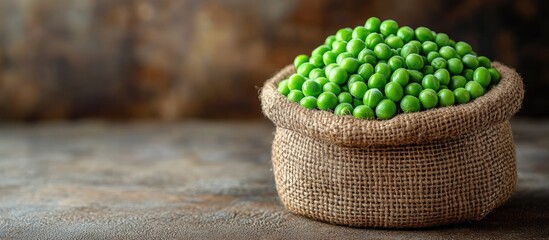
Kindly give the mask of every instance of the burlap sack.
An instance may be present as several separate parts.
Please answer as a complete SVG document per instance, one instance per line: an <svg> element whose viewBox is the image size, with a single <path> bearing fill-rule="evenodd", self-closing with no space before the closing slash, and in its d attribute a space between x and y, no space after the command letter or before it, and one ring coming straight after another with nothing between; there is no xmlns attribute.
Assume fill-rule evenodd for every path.
<svg viewBox="0 0 549 240"><path fill-rule="evenodd" d="M515 71L499 63L493 63L502 75L501 82L485 95L467 104L408 114L400 114L389 120L362 120L347 116L337 116L330 112L304 109L277 92L277 83L294 73L293 66L288 66L266 82L260 93L263 112L277 126L272 148L272 160L277 190L283 204L292 212L315 219L336 224L364 227L423 227L441 225L481 219L495 208L503 204L512 195L516 180L515 150L509 120L520 108L524 93L522 80Z"/></svg>

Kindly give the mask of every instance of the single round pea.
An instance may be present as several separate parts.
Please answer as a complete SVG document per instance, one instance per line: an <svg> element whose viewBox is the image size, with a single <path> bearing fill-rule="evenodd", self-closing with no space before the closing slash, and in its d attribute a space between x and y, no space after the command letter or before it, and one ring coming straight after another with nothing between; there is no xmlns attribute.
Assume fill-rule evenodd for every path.
<svg viewBox="0 0 549 240"><path fill-rule="evenodd" d="M430 52L438 52L438 48L437 44L431 41L426 41L422 43L422 50L423 54L427 56Z"/></svg>
<svg viewBox="0 0 549 240"><path fill-rule="evenodd" d="M404 68L405 66L405 60L401 56L395 55L390 58L387 63L389 66L391 71L396 71L397 69Z"/></svg>
<svg viewBox="0 0 549 240"><path fill-rule="evenodd" d="M352 33L352 38L355 39L359 39L363 41L364 41L369 34L370 33L365 27L361 26L356 26L358 27L355 27Z"/></svg>
<svg viewBox="0 0 549 240"><path fill-rule="evenodd" d="M438 96L436 92L432 89L425 89L420 93L419 98L421 104L424 109L428 109L436 107L438 103Z"/></svg>
<svg viewBox="0 0 549 240"><path fill-rule="evenodd" d="M354 31L350 28L342 28L337 31L335 36L337 40L343 41L347 41L351 40L352 36L352 31Z"/></svg>
<svg viewBox="0 0 549 240"><path fill-rule="evenodd" d="M353 111L353 106L349 103L340 103L335 107L334 112L337 115L351 115Z"/></svg>
<svg viewBox="0 0 549 240"><path fill-rule="evenodd" d="M309 61L309 57L307 55L301 54L297 56L296 57L294 60L294 65L296 69L298 69L300 65Z"/></svg>
<svg viewBox="0 0 549 240"><path fill-rule="evenodd" d="M372 33L368 35L365 42L367 48L373 50L376 45L380 43L384 43L383 38L381 34L373 33Z"/></svg>
<svg viewBox="0 0 549 240"><path fill-rule="evenodd" d="M412 80L414 82L421 83L422 80L424 75L422 72L415 70L407 70L409 75L410 75L410 80Z"/></svg>
<svg viewBox="0 0 549 240"><path fill-rule="evenodd" d="M499 83L499 82L501 78L501 76L498 70L494 68L492 68L488 69L488 70L491 76L491 82L495 83L495 84Z"/></svg>
<svg viewBox="0 0 549 240"><path fill-rule="evenodd" d="M312 96L316 97L322 93L323 91L322 87L316 81L312 80L308 80L304 82L302 86L302 91L305 96Z"/></svg>
<svg viewBox="0 0 549 240"><path fill-rule="evenodd" d="M415 33L416 39L421 42L430 41L434 40L433 34L432 32L429 28L423 27L418 27L417 29L416 27Z"/></svg>
<svg viewBox="0 0 549 240"><path fill-rule="evenodd" d="M416 70L420 70L423 68L424 64L423 59L420 55L413 53L407 56L405 61L408 68L409 69Z"/></svg>
<svg viewBox="0 0 549 240"><path fill-rule="evenodd" d="M341 92L338 96L338 102L341 103L353 103L353 99L352 95L348 92Z"/></svg>
<svg viewBox="0 0 549 240"><path fill-rule="evenodd" d="M455 99L454 95L452 91L447 89L443 89L438 92L438 102L439 106L449 106L454 105L455 101Z"/></svg>
<svg viewBox="0 0 549 240"><path fill-rule="evenodd" d="M338 99L334 93L330 92L325 92L321 94L320 94L318 98L317 99L317 105L320 110L328 110L333 109L337 106L338 102Z"/></svg>
<svg viewBox="0 0 549 240"><path fill-rule="evenodd" d="M336 63L337 54L331 51L328 51L324 53L322 58L324 63L326 66L333 63Z"/></svg>
<svg viewBox="0 0 549 240"><path fill-rule="evenodd" d="M452 77L448 86L450 88L448 89L454 90L458 88L464 88L467 82L467 81L464 76L459 75L455 75L457 76L452 76Z"/></svg>
<svg viewBox="0 0 549 240"><path fill-rule="evenodd" d="M448 85L450 82L450 73L445 69L439 69L435 71L434 75L440 82L440 84L444 85Z"/></svg>
<svg viewBox="0 0 549 240"><path fill-rule="evenodd" d="M386 36L385 42L387 45L393 49L395 49L403 47L404 43L402 39L396 36L392 35L387 37Z"/></svg>
<svg viewBox="0 0 549 240"><path fill-rule="evenodd" d="M450 39L449 38L448 46L449 46L453 48L455 47L456 42L454 40Z"/></svg>
<svg viewBox="0 0 549 240"><path fill-rule="evenodd" d="M386 84L384 92L385 92L385 96L389 99L395 102L399 102L403 97L404 95L404 91L402 87L399 83L394 82L390 82Z"/></svg>
<svg viewBox="0 0 549 240"><path fill-rule="evenodd" d="M325 77L319 77L313 80L315 81L322 87L327 83L330 81Z"/></svg>
<svg viewBox="0 0 549 240"><path fill-rule="evenodd" d="M395 20L390 19L383 21L380 25L380 31L384 36L388 36L392 34L396 34L399 28L398 24Z"/></svg>
<svg viewBox="0 0 549 240"><path fill-rule="evenodd" d="M349 41L346 47L347 52L351 53L354 57L357 57L360 52L365 48L365 44L363 40L356 38Z"/></svg>
<svg viewBox="0 0 549 240"><path fill-rule="evenodd" d="M350 57L342 60L340 64L340 67L344 69L349 73L356 73L360 65L359 61L355 58Z"/></svg>
<svg viewBox="0 0 549 240"><path fill-rule="evenodd" d="M324 69L326 77L327 76L328 76L333 68L338 67L339 67L339 65L334 63L327 65Z"/></svg>
<svg viewBox="0 0 549 240"><path fill-rule="evenodd" d="M488 69L492 67L491 64L491 63L490 59L484 56L480 56L478 57L479 65L479 66L484 67Z"/></svg>
<svg viewBox="0 0 549 240"><path fill-rule="evenodd" d="M440 56L447 60L451 59L452 58L459 57L459 56L455 50L455 49L450 46L444 46L439 49Z"/></svg>
<svg viewBox="0 0 549 240"><path fill-rule="evenodd" d="M384 99L376 106L375 110L376 116L380 119L385 120L390 119L395 116L397 112L397 108L395 103L392 101L388 99Z"/></svg>
<svg viewBox="0 0 549 240"><path fill-rule="evenodd" d="M437 52L429 52L427 55L427 61L430 63L432 63L434 59L441 57L439 56L441 55Z"/></svg>
<svg viewBox="0 0 549 240"><path fill-rule="evenodd" d="M409 55L414 53L417 54L421 51L420 50L417 46L413 44L407 43L402 48L400 52L401 57L405 58Z"/></svg>
<svg viewBox="0 0 549 240"><path fill-rule="evenodd" d="M455 44L455 49L457 53L461 56L465 56L466 54L470 54L472 51L472 47L468 43L461 41L460 41Z"/></svg>
<svg viewBox="0 0 549 240"><path fill-rule="evenodd" d="M324 67L324 64L322 55L314 55L310 57L309 62L311 64L316 68L320 68Z"/></svg>
<svg viewBox="0 0 549 240"><path fill-rule="evenodd" d="M321 77L325 77L325 73L323 69L317 68L313 69L309 74L309 79L313 80L318 78Z"/></svg>
<svg viewBox="0 0 549 240"><path fill-rule="evenodd" d="M422 84L421 84L424 89L431 89L435 91L438 91L440 88L440 82L434 75L430 74L426 75L425 75L422 80Z"/></svg>
<svg viewBox="0 0 549 240"><path fill-rule="evenodd" d="M421 105L419 99L416 97L411 95L407 95L403 97L400 103L400 107L403 112L408 113L412 112L416 112L420 111L421 107Z"/></svg>
<svg viewBox="0 0 549 240"><path fill-rule="evenodd" d="M337 53L335 54L340 54L346 51L347 42L346 41L342 41L336 40L332 45L332 52Z"/></svg>
<svg viewBox="0 0 549 240"><path fill-rule="evenodd" d="M361 99L365 96L364 95L368 89L367 84L363 82L355 82L349 85L349 91L351 95L357 98Z"/></svg>
<svg viewBox="0 0 549 240"><path fill-rule="evenodd" d="M486 87L490 84L491 78L490 72L484 67L479 67L474 71L473 78L474 81L479 83L482 87Z"/></svg>
<svg viewBox="0 0 549 240"><path fill-rule="evenodd" d="M407 86L410 78L409 74L407 70L403 68L399 68L393 72L391 78L391 82L395 82L399 84L403 87Z"/></svg>
<svg viewBox="0 0 549 240"><path fill-rule="evenodd" d="M353 111L353 116L360 119L371 119L375 118L375 114L373 110L369 107L365 105L358 105L360 106L356 106Z"/></svg>
<svg viewBox="0 0 549 240"><path fill-rule="evenodd" d="M368 88L375 88L379 90L383 90L386 84L387 84L387 80L386 76L380 73L374 73L368 80Z"/></svg>
<svg viewBox="0 0 549 240"><path fill-rule="evenodd" d="M337 40L335 36L336 35L332 35L328 36L325 40L325 42L324 45L325 45L331 48L331 47L334 41L335 42Z"/></svg>
<svg viewBox="0 0 549 240"><path fill-rule="evenodd" d="M403 41L403 42L407 43L408 42L414 38L415 33L413 29L407 26L406 26L399 28L399 30L397 32L397 37L401 38Z"/></svg>
<svg viewBox="0 0 549 240"><path fill-rule="evenodd" d="M468 91L466 89L462 88L458 88L453 91L453 92L455 99L455 101L459 104L464 104L469 102L470 100L470 95Z"/></svg>
<svg viewBox="0 0 549 240"><path fill-rule="evenodd" d="M375 17L369 17L365 23L364 27L369 31L373 33L374 32L379 32L380 30L381 21L379 18Z"/></svg>
<svg viewBox="0 0 549 240"><path fill-rule="evenodd" d="M364 78L358 74L351 74L353 75L349 76L347 83L347 85L349 85L355 82L365 82Z"/></svg>
<svg viewBox="0 0 549 240"><path fill-rule="evenodd" d="M315 67L313 64L307 62L300 65L297 70L297 73L302 75L304 76L308 76L309 74Z"/></svg>
<svg viewBox="0 0 549 240"><path fill-rule="evenodd" d="M293 102L299 103L302 98L304 97L303 93L299 90L291 90L289 94L287 96L290 101Z"/></svg>
<svg viewBox="0 0 549 240"><path fill-rule="evenodd" d="M358 58L360 63L365 64L363 63L368 63L373 65L377 63L377 57L376 59L375 55L362 55L361 57L359 53L359 58ZM370 49L365 49L368 50Z"/></svg>
<svg viewBox="0 0 549 240"><path fill-rule="evenodd" d="M358 67L357 73L364 79L369 79L374 73L374 68L371 64L367 63L365 63Z"/></svg>
<svg viewBox="0 0 549 240"><path fill-rule="evenodd" d="M354 57L351 53L348 52L344 52L340 54L336 57L336 63L340 65L341 65L341 63L344 59Z"/></svg>
<svg viewBox="0 0 549 240"><path fill-rule="evenodd" d="M380 101L384 99L384 96L382 92L378 89L372 88L374 89L370 89L364 94L363 101L364 105L365 105L373 109L378 105Z"/></svg>
<svg viewBox="0 0 549 240"><path fill-rule="evenodd" d="M299 74L296 73L291 76L290 77L288 80L288 86L290 90L301 90L301 88L304 82L307 80L303 75Z"/></svg>
<svg viewBox="0 0 549 240"><path fill-rule="evenodd" d="M424 75L430 74L434 74L435 70L431 65L426 65L422 68L421 72L422 71Z"/></svg>
<svg viewBox="0 0 549 240"><path fill-rule="evenodd" d="M309 109L315 109L317 106L317 99L315 97L311 96L306 96L301 99L300 102L299 102L302 107Z"/></svg>
<svg viewBox="0 0 549 240"><path fill-rule="evenodd" d="M438 33L435 38L435 43L440 47L446 46L449 45L449 40L450 40L448 35L444 33Z"/></svg>
<svg viewBox="0 0 549 240"><path fill-rule="evenodd" d="M323 45L320 46L316 48L312 51L311 56L319 55L321 56L326 52L331 50L331 48L327 46Z"/></svg>
<svg viewBox="0 0 549 240"><path fill-rule="evenodd" d="M406 95L410 95L415 97L419 97L420 92L423 90L422 86L418 83L411 83L407 85L404 90L405 94Z"/></svg>
<svg viewBox="0 0 549 240"><path fill-rule="evenodd" d="M416 46L416 48L418 49L418 53L417 51L418 55L420 53L422 49L422 45L420 41L416 40L411 40L408 44Z"/></svg>
<svg viewBox="0 0 549 240"><path fill-rule="evenodd" d="M379 62L375 67L375 72L378 73L383 74L387 80L391 75L391 70L388 64L387 63Z"/></svg>
<svg viewBox="0 0 549 240"><path fill-rule="evenodd" d="M288 86L288 80L286 79L279 82L278 87L278 92L285 96L287 96L290 91L291 91Z"/></svg>
<svg viewBox="0 0 549 240"><path fill-rule="evenodd" d="M431 64L436 70L441 69L446 69L447 63L447 61L443 58L441 57L437 57L439 58L435 58L431 63Z"/></svg>
<svg viewBox="0 0 549 240"><path fill-rule="evenodd" d="M469 81L465 86L465 88L469 93L472 99L475 99L485 94L484 88L477 82L475 81Z"/></svg>
<svg viewBox="0 0 549 240"><path fill-rule="evenodd" d="M377 58L380 59L386 60L390 58L392 55L391 49L387 44L383 43L378 43L374 48L374 52Z"/></svg>
<svg viewBox="0 0 549 240"><path fill-rule="evenodd" d="M448 65L448 70L452 75L456 75L461 73L463 70L463 66L462 61L456 58L452 58L447 61Z"/></svg>
<svg viewBox="0 0 549 240"><path fill-rule="evenodd" d="M327 77L330 81L335 83L338 84L342 84L346 82L348 78L348 73L345 68L339 67L334 67L329 73Z"/></svg>
<svg viewBox="0 0 549 240"><path fill-rule="evenodd" d="M461 75L465 77L467 81L473 81L474 70L470 69L465 69Z"/></svg>
<svg viewBox="0 0 549 240"><path fill-rule="evenodd" d="M479 66L479 62L477 58L477 57L471 54L467 54L462 57L462 61L465 67L469 69L475 69Z"/></svg>
<svg viewBox="0 0 549 240"><path fill-rule="evenodd" d="M364 48L358 55L358 57L357 57L361 63L366 63L367 61L366 57L369 55L371 55L374 59L374 61L378 61L377 60L375 57L375 53L371 50L367 48Z"/></svg>
<svg viewBox="0 0 549 240"><path fill-rule="evenodd" d="M337 84L333 82L329 82L325 84L324 84L323 88L323 92L330 92L334 94L340 94L341 92L341 87Z"/></svg>

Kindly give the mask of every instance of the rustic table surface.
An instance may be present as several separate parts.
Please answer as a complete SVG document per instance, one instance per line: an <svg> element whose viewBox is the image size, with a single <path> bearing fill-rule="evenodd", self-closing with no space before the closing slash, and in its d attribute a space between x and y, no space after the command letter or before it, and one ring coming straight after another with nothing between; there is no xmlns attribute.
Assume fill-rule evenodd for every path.
<svg viewBox="0 0 549 240"><path fill-rule="evenodd" d="M278 200L270 165L270 148L273 126L266 122L188 122L165 124L145 123L123 124L89 122L27 125L0 125L0 239L75 239L119 239L223 238L284 239L472 239L549 239L549 121L518 120L512 123L517 146L518 180L516 192L507 204L495 210L482 221L443 227L414 230L364 229L332 225L315 221L289 213Z"/></svg>

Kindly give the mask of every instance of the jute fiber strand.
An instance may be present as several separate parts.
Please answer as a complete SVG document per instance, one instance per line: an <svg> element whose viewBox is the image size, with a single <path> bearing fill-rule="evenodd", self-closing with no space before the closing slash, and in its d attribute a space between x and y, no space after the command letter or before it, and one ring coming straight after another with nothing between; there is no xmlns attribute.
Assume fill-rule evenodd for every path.
<svg viewBox="0 0 549 240"><path fill-rule="evenodd" d="M481 97L467 104L434 109L416 113L400 114L389 120L363 120L348 116L337 116L330 112L306 109L290 101L277 91L277 83L294 73L294 66L288 66L266 82L260 93L263 112L277 126L272 148L272 160L277 190L282 203L292 212L329 223L362 227L426 227L481 219L495 208L505 203L512 194L516 180L515 150L509 119L520 109L524 93L522 80L514 70L496 62L493 66L501 72L501 82Z"/></svg>

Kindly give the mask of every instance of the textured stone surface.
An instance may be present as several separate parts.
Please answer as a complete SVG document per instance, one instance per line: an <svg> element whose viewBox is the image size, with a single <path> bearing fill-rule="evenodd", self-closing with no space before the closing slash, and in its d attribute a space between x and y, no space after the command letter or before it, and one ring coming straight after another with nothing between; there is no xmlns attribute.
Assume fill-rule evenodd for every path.
<svg viewBox="0 0 549 240"><path fill-rule="evenodd" d="M141 123L137 124L108 124L89 122L66 124L0 125L0 239L20 239L39 238L43 239L92 238L114 239L123 237L131 239L158 238L223 238L306 239L471 239L541 239L549 237L549 130L549 122L535 122L522 120L513 122L518 158L518 184L515 194L507 204L495 210L482 221L444 227L414 230L364 229L337 226L311 220L289 213L278 200L270 167L270 143L272 139L272 126L264 122L186 122L170 124Z"/></svg>

